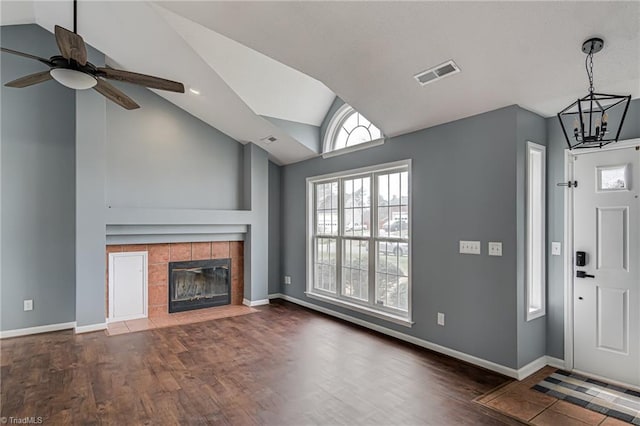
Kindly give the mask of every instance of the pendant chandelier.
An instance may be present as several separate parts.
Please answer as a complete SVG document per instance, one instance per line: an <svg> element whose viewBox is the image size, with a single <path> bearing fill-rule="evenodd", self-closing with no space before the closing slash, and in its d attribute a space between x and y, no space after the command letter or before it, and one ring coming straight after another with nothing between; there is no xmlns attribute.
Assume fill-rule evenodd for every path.
<svg viewBox="0 0 640 426"><path fill-rule="evenodd" d="M590 38L583 43L582 50L587 56L585 66L589 83L589 93L576 101L557 114L569 148L601 148L610 143L617 142L620 134L630 101L631 95L626 96L598 93L594 92L593 77L593 55L601 50L604 46L603 40L599 38ZM572 137L568 133L567 129L571 129Z"/></svg>

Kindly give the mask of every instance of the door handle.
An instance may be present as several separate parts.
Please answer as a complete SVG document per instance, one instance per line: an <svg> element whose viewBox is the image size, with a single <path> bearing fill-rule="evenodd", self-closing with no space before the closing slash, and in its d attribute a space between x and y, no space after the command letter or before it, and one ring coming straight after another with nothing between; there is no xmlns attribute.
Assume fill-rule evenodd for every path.
<svg viewBox="0 0 640 426"><path fill-rule="evenodd" d="M581 278L595 278L595 276L594 275L590 275L583 271L578 270L577 272L576 270L576 277Z"/></svg>

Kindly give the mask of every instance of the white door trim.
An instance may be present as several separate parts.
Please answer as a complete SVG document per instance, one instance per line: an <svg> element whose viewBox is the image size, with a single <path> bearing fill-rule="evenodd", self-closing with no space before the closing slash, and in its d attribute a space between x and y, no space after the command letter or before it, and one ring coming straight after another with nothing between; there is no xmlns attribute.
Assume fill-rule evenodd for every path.
<svg viewBox="0 0 640 426"><path fill-rule="evenodd" d="M130 320L148 317L148 251L141 251L139 252L123 252L109 253L109 262L108 266L109 270L109 277L108 281L109 289L109 308L108 317L106 320L107 323L114 321L121 321ZM113 319L114 283L114 260L116 257L135 256L142 256L143 260L143 268L142 272L143 278L143 314L124 318Z"/></svg>
<svg viewBox="0 0 640 426"><path fill-rule="evenodd" d="M573 242L573 190L567 189L564 194L564 239L565 243L564 264L564 349L565 369L570 371L574 369L574 331L573 310L574 306L573 289L573 255L574 251ZM636 138L610 144L602 148L583 149L579 149L572 151L568 149L564 149L564 182L572 181L574 176L572 156L596 152L624 149L640 145L640 138Z"/></svg>

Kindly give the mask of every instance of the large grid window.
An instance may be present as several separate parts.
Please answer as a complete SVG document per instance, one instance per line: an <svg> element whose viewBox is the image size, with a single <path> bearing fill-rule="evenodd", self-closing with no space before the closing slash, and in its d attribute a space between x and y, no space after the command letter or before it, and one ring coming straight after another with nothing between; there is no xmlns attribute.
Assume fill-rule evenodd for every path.
<svg viewBox="0 0 640 426"><path fill-rule="evenodd" d="M410 318L410 185L409 162L400 162L341 174L308 179L309 211L309 276L308 295L343 305L394 321L407 324Z"/></svg>

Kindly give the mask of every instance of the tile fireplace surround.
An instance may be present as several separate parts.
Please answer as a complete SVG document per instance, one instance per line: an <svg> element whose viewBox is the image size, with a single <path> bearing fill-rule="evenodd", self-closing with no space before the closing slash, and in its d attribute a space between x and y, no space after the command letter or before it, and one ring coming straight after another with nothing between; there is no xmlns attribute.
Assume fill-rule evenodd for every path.
<svg viewBox="0 0 640 426"><path fill-rule="evenodd" d="M108 275L109 271L108 262L110 253L148 251L148 318L154 318L165 317L169 315L168 310L168 263L176 261L205 260L212 259L231 258L231 305L241 305L243 298L244 245L242 241L226 241L224 242L199 242L177 243L106 245L107 266L105 288L106 294L105 317L108 317L109 307L109 290L108 285L109 279Z"/></svg>

